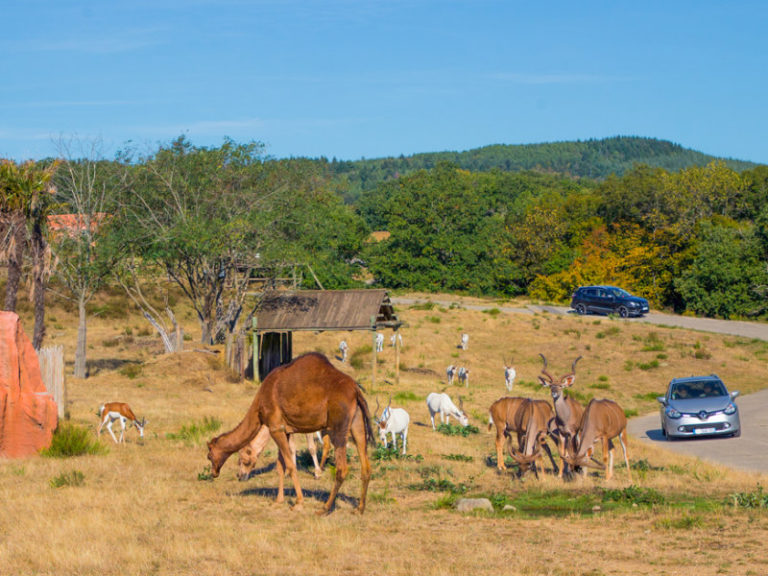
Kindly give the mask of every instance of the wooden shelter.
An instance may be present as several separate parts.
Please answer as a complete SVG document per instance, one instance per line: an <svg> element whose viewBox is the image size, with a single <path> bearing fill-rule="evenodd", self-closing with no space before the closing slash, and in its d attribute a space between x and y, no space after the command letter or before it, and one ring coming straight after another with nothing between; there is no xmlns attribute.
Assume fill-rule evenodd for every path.
<svg viewBox="0 0 768 576"><path fill-rule="evenodd" d="M265 293L253 326L254 338L254 365L258 365L258 375L261 380L273 369L292 360L292 332L297 331L349 331L364 330L373 332L387 328L397 331L402 325L395 313L388 294L385 290L342 290L336 291L309 290L305 291L274 291ZM399 343L396 349L399 363ZM376 362L374 357L374 381Z"/></svg>

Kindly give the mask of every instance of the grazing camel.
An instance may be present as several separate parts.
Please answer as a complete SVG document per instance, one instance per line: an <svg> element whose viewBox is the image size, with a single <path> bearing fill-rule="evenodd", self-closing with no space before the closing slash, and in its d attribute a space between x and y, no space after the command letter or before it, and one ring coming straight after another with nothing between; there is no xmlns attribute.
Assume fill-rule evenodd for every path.
<svg viewBox="0 0 768 576"><path fill-rule="evenodd" d="M257 434L262 425L266 425L279 450L277 470L279 480L277 502L284 502L284 478L286 470L292 479L296 494L295 510L303 506L303 497L295 465L292 459L288 436L294 433L308 434L321 430L327 430L336 453L336 474L333 489L319 514L330 512L340 488L349 470L346 453L347 440L350 433L356 445L361 465L361 492L357 512L364 513L371 466L367 451L367 442L375 443L368 406L361 389L353 379L337 369L321 354L312 352L301 356L291 362L272 371L263 382L243 420L232 430L208 441L208 458L211 463L212 476L216 478L229 456L246 446Z"/></svg>

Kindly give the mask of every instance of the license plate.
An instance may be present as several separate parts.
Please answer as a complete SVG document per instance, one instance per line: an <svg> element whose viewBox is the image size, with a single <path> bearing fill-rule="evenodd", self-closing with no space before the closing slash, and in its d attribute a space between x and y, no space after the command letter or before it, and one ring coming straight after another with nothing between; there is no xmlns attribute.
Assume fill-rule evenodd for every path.
<svg viewBox="0 0 768 576"><path fill-rule="evenodd" d="M708 428L698 428L694 430L694 434L709 434L713 433L717 430L716 429L712 427Z"/></svg>

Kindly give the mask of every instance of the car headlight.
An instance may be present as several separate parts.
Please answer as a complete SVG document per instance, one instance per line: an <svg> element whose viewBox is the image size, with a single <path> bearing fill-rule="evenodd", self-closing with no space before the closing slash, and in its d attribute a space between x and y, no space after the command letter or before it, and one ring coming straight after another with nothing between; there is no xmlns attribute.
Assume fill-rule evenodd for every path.
<svg viewBox="0 0 768 576"><path fill-rule="evenodd" d="M735 405L736 404L730 403L729 404L724 410L724 414L729 415L736 413L737 409Z"/></svg>
<svg viewBox="0 0 768 576"><path fill-rule="evenodd" d="M669 418L676 419L681 418L682 414L682 413L670 406L669 406L665 409L665 413Z"/></svg>

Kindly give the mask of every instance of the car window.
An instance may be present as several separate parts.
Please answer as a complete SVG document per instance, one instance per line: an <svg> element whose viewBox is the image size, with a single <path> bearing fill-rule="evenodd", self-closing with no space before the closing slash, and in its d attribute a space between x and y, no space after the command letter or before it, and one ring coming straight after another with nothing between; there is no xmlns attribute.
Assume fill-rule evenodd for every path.
<svg viewBox="0 0 768 576"><path fill-rule="evenodd" d="M691 397L691 392L689 386L685 384L679 384L672 388L671 399L676 400L687 399Z"/></svg>

